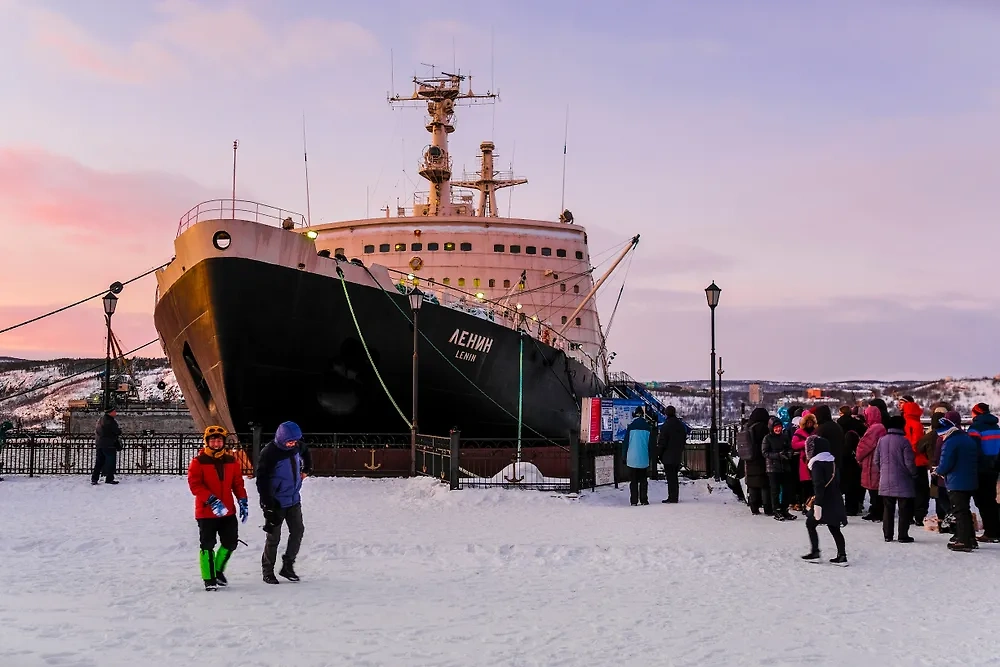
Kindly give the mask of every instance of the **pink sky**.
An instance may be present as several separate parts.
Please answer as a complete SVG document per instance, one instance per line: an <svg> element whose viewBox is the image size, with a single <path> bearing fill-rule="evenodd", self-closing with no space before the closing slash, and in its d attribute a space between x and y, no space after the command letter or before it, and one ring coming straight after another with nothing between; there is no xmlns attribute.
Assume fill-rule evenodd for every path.
<svg viewBox="0 0 1000 667"><path fill-rule="evenodd" d="M730 376L819 379L992 374L1000 371L1000 349L990 341L999 321L993 250L998 247L1000 113L1000 10L976 2L844 2L836 11L785 0L767 0L751 12L735 1L660 4L516 3L500 14L474 3L446 21L428 21L418 9L370 2L350 7L320 3L162 1L88 3L0 0L0 87L18 92L0 100L0 226L6 251L0 264L0 328L94 293L170 259L177 218L200 200L229 195L232 139L240 139L239 195L305 211L300 115L309 119L313 219L319 221L362 217L371 191L371 212L422 187L413 167L426 140L418 112L388 110L391 49L397 90L423 61L471 68L482 91L495 79L503 100L497 107L462 110L453 143L456 166L473 167L478 142L493 137L503 164L530 178L509 200L514 216L555 219L559 207L564 113L571 106L566 204L589 230L593 253L643 234L611 336L616 366L644 379L701 378L707 367L708 312L702 290L713 279L723 287L718 342ZM0 356L103 355L103 321L97 304L0 336ZM126 348L156 337L151 322L153 278L126 287L114 322ZM605 323L618 291L614 282L600 302Z"/></svg>

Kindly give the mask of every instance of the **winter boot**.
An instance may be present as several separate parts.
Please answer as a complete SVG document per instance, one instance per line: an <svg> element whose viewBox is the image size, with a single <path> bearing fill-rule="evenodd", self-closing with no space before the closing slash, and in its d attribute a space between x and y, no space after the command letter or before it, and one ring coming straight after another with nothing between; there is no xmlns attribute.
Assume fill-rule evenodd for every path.
<svg viewBox="0 0 1000 667"><path fill-rule="evenodd" d="M267 584L279 584L279 582L272 571L263 571L263 582Z"/></svg>
<svg viewBox="0 0 1000 667"><path fill-rule="evenodd" d="M845 553L840 553L834 558L829 561L831 564L846 566L848 561Z"/></svg>
<svg viewBox="0 0 1000 667"><path fill-rule="evenodd" d="M949 542L947 546L948 550L963 552L969 552L973 551L974 547L956 541L954 542Z"/></svg>
<svg viewBox="0 0 1000 667"><path fill-rule="evenodd" d="M215 556L215 570L217 583L220 587L224 587L228 585L227 579L223 573L228 563L228 561L233 551L224 546L221 546Z"/></svg>
<svg viewBox="0 0 1000 667"><path fill-rule="evenodd" d="M202 549L200 552L200 569L206 590L213 591L217 589L217 581L215 567L215 555L212 549Z"/></svg>
<svg viewBox="0 0 1000 667"><path fill-rule="evenodd" d="M205 591L216 591L218 587L217 584L217 580L213 579L209 580L204 580Z"/></svg>
<svg viewBox="0 0 1000 667"><path fill-rule="evenodd" d="M785 520L796 520L797 518L796 516L786 511L781 515L783 516Z"/></svg>
<svg viewBox="0 0 1000 667"><path fill-rule="evenodd" d="M780 513L776 513L773 515L773 519L777 521L784 522L786 519L785 515L784 515Z"/></svg>
<svg viewBox="0 0 1000 667"><path fill-rule="evenodd" d="M802 556L801 558L806 561L815 561L819 559L821 555L819 551L812 551L807 554Z"/></svg>
<svg viewBox="0 0 1000 667"><path fill-rule="evenodd" d="M278 574L292 582L298 582L300 579L295 572L293 568L293 561L283 557L283 565Z"/></svg>
<svg viewBox="0 0 1000 667"><path fill-rule="evenodd" d="M224 587L228 586L228 581L223 572L218 570L216 573L216 582L219 587Z"/></svg>

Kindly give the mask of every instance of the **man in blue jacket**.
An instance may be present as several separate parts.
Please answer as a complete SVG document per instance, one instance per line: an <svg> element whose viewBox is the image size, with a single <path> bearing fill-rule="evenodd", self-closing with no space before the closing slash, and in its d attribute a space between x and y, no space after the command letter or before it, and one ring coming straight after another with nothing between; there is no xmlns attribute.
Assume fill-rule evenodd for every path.
<svg viewBox="0 0 1000 667"><path fill-rule="evenodd" d="M285 553L282 557L283 564L278 574L290 581L300 581L293 568L304 532L300 493L302 481L311 469L311 457L302 440L302 430L293 422L284 422L277 428L274 440L265 447L261 453L255 473L260 505L265 521L263 529L267 534L262 559L263 582L270 584L278 584L274 571L278 547L281 537L281 526L284 521L288 524L289 534Z"/></svg>
<svg viewBox="0 0 1000 667"><path fill-rule="evenodd" d="M630 475L630 502L633 507L638 504L649 505L648 496L648 476L651 450L656 441L656 430L647 418L644 406L639 406L633 413L634 418L627 428L624 438L623 445L624 449L623 456Z"/></svg>
<svg viewBox="0 0 1000 667"><path fill-rule="evenodd" d="M978 444L959 427L960 419L956 413L950 412L939 422L938 433L943 439L941 458L935 472L945 478L953 513L956 518L955 541L948 544L948 548L954 551L970 552L978 546L972 524L970 502L972 495L978 489L978 462L980 454Z"/></svg>
<svg viewBox="0 0 1000 667"><path fill-rule="evenodd" d="M989 405L981 402L972 407L973 419L967 433L979 445L981 454L978 472L978 489L974 496L975 503L982 517L983 534L976 539L980 542L995 543L1000 542L1000 512L996 500L996 490L998 475L996 465L1000 448L1000 422L997 417L991 414Z"/></svg>

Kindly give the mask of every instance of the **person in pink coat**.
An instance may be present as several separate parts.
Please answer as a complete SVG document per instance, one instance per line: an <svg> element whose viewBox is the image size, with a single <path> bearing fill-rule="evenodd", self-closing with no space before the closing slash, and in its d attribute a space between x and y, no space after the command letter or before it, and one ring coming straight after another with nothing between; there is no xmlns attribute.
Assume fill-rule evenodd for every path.
<svg viewBox="0 0 1000 667"><path fill-rule="evenodd" d="M880 471L874 456L879 440L888 433L882 422L882 414L878 407L869 404L864 411L864 417L868 428L860 440L857 449L857 459L862 469L862 487L867 490L870 497L870 505L868 513L861 518L870 521L881 521L883 514L883 504L878 492L880 476Z"/></svg>
<svg viewBox="0 0 1000 667"><path fill-rule="evenodd" d="M813 495L813 489L812 476L808 466L808 458L805 453L806 441L809 436L815 434L818 424L815 415L804 412L799 425L792 437L791 449L799 454L799 476L801 487L801 497L803 501Z"/></svg>

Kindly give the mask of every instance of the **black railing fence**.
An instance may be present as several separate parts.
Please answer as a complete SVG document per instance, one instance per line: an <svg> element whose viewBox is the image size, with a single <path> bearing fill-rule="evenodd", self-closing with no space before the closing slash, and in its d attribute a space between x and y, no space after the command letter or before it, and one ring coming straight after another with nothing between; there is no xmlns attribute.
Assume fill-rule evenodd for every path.
<svg viewBox="0 0 1000 667"><path fill-rule="evenodd" d="M573 492L628 480L621 459L621 443L580 443L568 439L514 438L493 439L465 438L456 430L447 437L418 434L415 451L417 474L448 482L452 488L518 488ZM304 436L312 461L312 474L318 476L408 477L411 454L410 434L313 433ZM0 475L90 474L95 460L94 436L84 434L8 433L0 447ZM122 449L117 453L118 474L186 474L191 460L203 446L199 434L131 434L122 436ZM246 475L251 476L261 449L274 437L259 431L230 435L228 445L240 461ZM694 429L684 453L682 472L691 478L708 475L709 429ZM720 442L732 444L738 427L728 425L720 430Z"/></svg>

